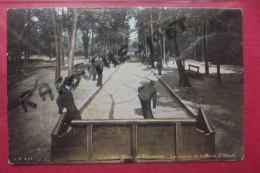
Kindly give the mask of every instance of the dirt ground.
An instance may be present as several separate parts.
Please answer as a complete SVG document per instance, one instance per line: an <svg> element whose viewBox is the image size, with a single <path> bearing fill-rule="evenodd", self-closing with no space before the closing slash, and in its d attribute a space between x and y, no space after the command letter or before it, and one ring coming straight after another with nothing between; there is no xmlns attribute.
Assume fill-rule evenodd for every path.
<svg viewBox="0 0 260 173"><path fill-rule="evenodd" d="M242 74L236 73L232 73L230 74L221 74L221 84L218 83L216 76L216 74L205 75L200 79L189 78L192 85L192 87L188 88L184 88L177 85L175 89L180 97L185 100L195 103L199 107L203 107L211 122L216 133L216 154L220 153L231 154L235 155L236 160L240 160L243 159L243 82L241 84Z"/></svg>

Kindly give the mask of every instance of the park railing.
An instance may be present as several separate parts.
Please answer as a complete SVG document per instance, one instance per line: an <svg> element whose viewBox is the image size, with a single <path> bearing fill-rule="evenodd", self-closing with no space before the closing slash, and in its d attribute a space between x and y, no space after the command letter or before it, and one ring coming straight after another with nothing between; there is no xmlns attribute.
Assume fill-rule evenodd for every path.
<svg viewBox="0 0 260 173"><path fill-rule="evenodd" d="M215 148L215 133L211 124L202 107L199 110L199 115L195 118L152 119L138 119L116 120L72 120L73 127L69 132L61 134L61 131L64 118L64 115L61 116L52 134L52 163L110 163L129 163L152 162L174 162L197 161L207 161L214 160Z"/></svg>

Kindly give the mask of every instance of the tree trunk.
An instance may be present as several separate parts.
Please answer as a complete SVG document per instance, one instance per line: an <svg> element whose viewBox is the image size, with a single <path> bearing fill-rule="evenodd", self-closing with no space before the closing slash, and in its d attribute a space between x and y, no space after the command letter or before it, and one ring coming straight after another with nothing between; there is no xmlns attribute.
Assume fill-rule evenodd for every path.
<svg viewBox="0 0 260 173"><path fill-rule="evenodd" d="M107 39L105 41L104 48L104 52L105 54L107 49L108 45L107 47L108 43Z"/></svg>
<svg viewBox="0 0 260 173"><path fill-rule="evenodd" d="M219 50L220 42L219 33L217 33L217 40L218 44L217 42L218 50L218 54L217 69L217 80L219 84L221 84L221 80L220 67L220 63L221 59L220 58L220 54Z"/></svg>
<svg viewBox="0 0 260 173"><path fill-rule="evenodd" d="M72 76L73 74L74 57L74 50L76 41L76 37L77 23L77 8L73 8L72 24L72 28L71 41L69 53L68 58L68 76Z"/></svg>
<svg viewBox="0 0 260 173"><path fill-rule="evenodd" d="M49 60L51 63L52 55L52 46L50 46L50 60Z"/></svg>
<svg viewBox="0 0 260 173"><path fill-rule="evenodd" d="M220 85L221 83L221 79L220 68L220 64L221 62L219 49L220 45L220 33L219 28L216 24L216 22L214 26L214 27L217 38L216 39L217 43L216 47L217 45L217 81Z"/></svg>
<svg viewBox="0 0 260 173"><path fill-rule="evenodd" d="M25 48L24 55L24 64L28 64L29 58L29 48L30 47L26 46L25 46L24 50Z"/></svg>
<svg viewBox="0 0 260 173"><path fill-rule="evenodd" d="M60 33L60 49L61 63L62 67L65 67L64 53L63 38L62 40L63 36L63 21L64 23L63 19L64 15L64 11L62 7L62 19Z"/></svg>
<svg viewBox="0 0 260 173"><path fill-rule="evenodd" d="M144 39L145 43L144 42L145 46L145 53L147 56L147 51L148 53L147 49L147 45L146 36L146 31L145 33L145 39L144 37L145 41Z"/></svg>
<svg viewBox="0 0 260 173"><path fill-rule="evenodd" d="M194 44L193 49L193 54L194 58L192 59L196 60L196 45L195 41L196 43L195 31L194 29L194 40L193 38L194 42L193 46Z"/></svg>
<svg viewBox="0 0 260 173"><path fill-rule="evenodd" d="M99 52L96 53L102 53L103 51L103 46L104 42L103 45L101 42L100 44L100 48Z"/></svg>
<svg viewBox="0 0 260 173"><path fill-rule="evenodd" d="M20 76L20 72L21 60L21 40L19 40L18 43L18 45L16 53L17 66L16 75L17 77Z"/></svg>
<svg viewBox="0 0 260 173"><path fill-rule="evenodd" d="M109 43L109 52L115 53L113 52L112 51L112 44L110 40ZM113 37L111 36L111 34L109 38Z"/></svg>
<svg viewBox="0 0 260 173"><path fill-rule="evenodd" d="M59 43L60 45L59 40L59 35L57 30L56 19L56 13L54 9L52 7L51 12L53 25L54 31L55 44L56 50L56 63L55 78L55 83L60 77L60 53L59 49L60 47Z"/></svg>
<svg viewBox="0 0 260 173"><path fill-rule="evenodd" d="M208 75L209 75L209 66L208 59L207 44L207 24L205 21L205 28L204 26L205 30L204 28L205 32L204 31L205 35L203 38L204 42L203 47L204 45L204 50L203 48L204 52L204 56L205 64L205 74Z"/></svg>
<svg viewBox="0 0 260 173"><path fill-rule="evenodd" d="M11 63L10 68L11 66L10 73L12 75L16 74L15 73L14 71L15 67L14 69L15 65L14 57L15 59L14 54L13 52L11 55Z"/></svg>
<svg viewBox="0 0 260 173"><path fill-rule="evenodd" d="M203 63L204 59L204 28L203 24L205 23L202 23L201 28L201 39L202 37L201 42L201 60Z"/></svg>
<svg viewBox="0 0 260 173"><path fill-rule="evenodd" d="M59 50L60 52L59 53L61 61L61 64L63 68L65 66L64 57L63 47L62 36L63 24L61 24L61 27L59 39Z"/></svg>
<svg viewBox="0 0 260 173"><path fill-rule="evenodd" d="M106 43L105 42L104 40L102 44L101 42L101 53L103 53L105 48L104 48Z"/></svg>
<svg viewBox="0 0 260 173"><path fill-rule="evenodd" d="M92 22L92 31L91 35L92 34L91 38L92 38L91 42L92 46L91 44L92 51L91 54L93 57L94 53L94 45L93 47L94 41L94 37L93 36L94 32L94 28L93 19Z"/></svg>
<svg viewBox="0 0 260 173"><path fill-rule="evenodd" d="M21 46L24 35L24 33L22 30L19 34L17 43L16 54L16 60L17 64L16 62L17 65L15 69L16 69L16 76L19 77L20 75L21 59ZM25 23L25 15L26 13L24 9L22 14L23 16L23 21L21 23L20 27L24 27Z"/></svg>
<svg viewBox="0 0 260 173"><path fill-rule="evenodd" d="M218 59L217 66L217 80L219 84L221 84L221 80L220 69L220 59Z"/></svg>
<svg viewBox="0 0 260 173"><path fill-rule="evenodd" d="M177 40L175 36L173 39L173 44L174 54L175 58L179 73L180 77L180 82L178 83L182 86L187 87L191 87L190 81L189 80L187 76L183 65L182 66L182 62L179 56L180 56L178 47L177 42Z"/></svg>
<svg viewBox="0 0 260 173"><path fill-rule="evenodd" d="M164 62L165 62L165 55L166 57L165 53L166 55L165 48L165 36L162 36L162 54Z"/></svg>
<svg viewBox="0 0 260 173"><path fill-rule="evenodd" d="M150 20L151 34L151 39L150 52L151 64L152 68L156 67L154 65L154 59L153 44L153 18L151 8L150 9Z"/></svg>
<svg viewBox="0 0 260 173"><path fill-rule="evenodd" d="M181 54L182 54L183 49L182 45L182 41L183 37L182 39L182 34L179 33L178 35L179 41L179 45L178 43L180 52L179 56ZM184 68L185 70L185 60L183 57L182 62Z"/></svg>
<svg viewBox="0 0 260 173"><path fill-rule="evenodd" d="M23 46L24 52L24 64L28 64L29 60L30 44L29 46L31 39L32 35L30 34L32 33L31 26L32 28L31 19L31 11L29 8L27 12L25 15L25 26L26 24L24 34L25 39L22 39Z"/></svg>
<svg viewBox="0 0 260 173"><path fill-rule="evenodd" d="M163 59L163 50L162 41L162 37L160 34L159 38L158 43L157 47L158 46L159 51L157 52L159 52L158 59L159 57L162 61Z"/></svg>
<svg viewBox="0 0 260 173"><path fill-rule="evenodd" d="M70 36L71 34L69 33L71 33L67 27L67 33L66 31L67 37L67 55L69 55L69 53L71 41L70 38L71 40Z"/></svg>
<svg viewBox="0 0 260 173"><path fill-rule="evenodd" d="M113 43L113 53L116 54L115 45L115 43Z"/></svg>
<svg viewBox="0 0 260 173"><path fill-rule="evenodd" d="M84 54L85 58L88 58L89 53L88 52L89 39L88 34L89 36L89 30L88 29L84 31L83 32L83 37L82 35L83 39L83 46Z"/></svg>
<svg viewBox="0 0 260 173"><path fill-rule="evenodd" d="M160 55L162 60L163 60L164 63L165 61L165 43L164 45L165 41L164 36L163 35L160 35L160 53L162 55ZM161 26L162 25L161 22L161 17L162 13L160 11L159 14L159 24L160 22L159 30L160 34L161 34L162 31Z"/></svg>

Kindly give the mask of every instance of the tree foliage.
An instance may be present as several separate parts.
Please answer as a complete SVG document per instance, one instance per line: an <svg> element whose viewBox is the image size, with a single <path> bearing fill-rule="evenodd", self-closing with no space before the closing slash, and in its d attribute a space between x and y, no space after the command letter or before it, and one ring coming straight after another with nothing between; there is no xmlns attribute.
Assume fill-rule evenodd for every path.
<svg viewBox="0 0 260 173"><path fill-rule="evenodd" d="M111 52L116 55L119 49L123 46L129 43L130 29L129 19L133 17L136 22L135 29L138 36L138 43L134 43L141 46L143 53L148 53L149 47L153 50L154 58L164 58L165 52L170 52L171 57L174 55L173 42L166 38L166 32L170 23L180 18L185 17L185 32L181 31L180 27L177 28L176 43L182 59L193 59L199 61L209 61L215 63L219 62L229 64L242 65L242 11L235 9L215 9L183 8L100 8L78 8L77 33L75 44L75 52L77 56L83 56L89 59L99 53L106 53ZM68 55L71 43L73 8L54 8L55 14L57 34L59 41L59 45L55 44L53 24L50 9L46 8L39 8L37 9L9 9L7 13L8 38L7 43L8 51L9 73L13 75L19 75L20 67L24 64L30 63L30 55L45 55L50 57L50 60L60 54L61 56L61 65L64 65L64 55ZM154 33L159 33L159 41L153 41ZM56 46L60 46L59 53L54 50ZM150 39L152 40L151 45L147 45Z"/></svg>

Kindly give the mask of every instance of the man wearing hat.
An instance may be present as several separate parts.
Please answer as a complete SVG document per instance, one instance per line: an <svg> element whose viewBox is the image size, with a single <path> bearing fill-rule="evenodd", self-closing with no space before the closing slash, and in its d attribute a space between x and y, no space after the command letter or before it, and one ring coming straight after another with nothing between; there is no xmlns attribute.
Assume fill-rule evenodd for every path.
<svg viewBox="0 0 260 173"><path fill-rule="evenodd" d="M138 96L140 100L142 106L143 114L145 119L154 118L153 115L151 107L151 101L153 98L153 107L155 110L156 106L157 96L157 92L155 88L154 87L155 83L152 79L149 84L145 84L145 85L139 87L138 90L139 93Z"/></svg>
<svg viewBox="0 0 260 173"><path fill-rule="evenodd" d="M97 62L96 69L98 76L97 82L97 86L101 86L102 84L103 72L103 68L104 64L103 66L102 56L101 58L100 56Z"/></svg>
<svg viewBox="0 0 260 173"><path fill-rule="evenodd" d="M66 77L63 83L59 88L58 90L59 94L56 101L59 108L59 114L62 114L63 109L66 108L67 112L65 113L65 117L63 126L62 131L63 133L67 132L68 126L71 126L71 121L74 119L81 119L81 117L79 111L76 106L74 100L72 93L70 90L71 84L72 86L72 81L73 77Z"/></svg>

